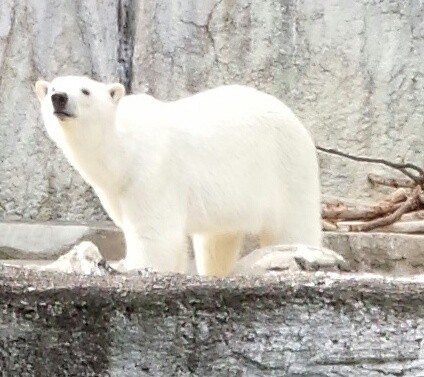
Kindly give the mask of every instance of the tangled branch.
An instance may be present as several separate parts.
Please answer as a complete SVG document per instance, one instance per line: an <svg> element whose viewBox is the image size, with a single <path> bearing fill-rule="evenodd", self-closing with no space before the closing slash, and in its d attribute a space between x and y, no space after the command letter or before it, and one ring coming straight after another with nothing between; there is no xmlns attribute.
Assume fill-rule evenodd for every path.
<svg viewBox="0 0 424 377"><path fill-rule="evenodd" d="M410 163L402 164L391 162L383 159L355 156L333 149L329 149L317 146L319 151L344 157L357 161L381 164L396 169L406 175L410 179L388 178L373 174L368 174L368 181L374 185L382 185L398 189L377 203L360 203L342 199L332 199L324 198L322 206L323 229L330 231L364 232L372 230L406 233L424 233L424 169Z"/></svg>
<svg viewBox="0 0 424 377"><path fill-rule="evenodd" d="M356 161L374 163L384 165L400 171L407 176L417 184L422 185L424 184L424 169L421 168L411 163L402 164L398 163L394 163L386 160L385 159L364 157L359 156L355 156L339 151L335 149L328 149L320 146L316 146L317 150L330 154L336 155L350 159ZM419 174L417 175L412 173L407 170L413 170Z"/></svg>

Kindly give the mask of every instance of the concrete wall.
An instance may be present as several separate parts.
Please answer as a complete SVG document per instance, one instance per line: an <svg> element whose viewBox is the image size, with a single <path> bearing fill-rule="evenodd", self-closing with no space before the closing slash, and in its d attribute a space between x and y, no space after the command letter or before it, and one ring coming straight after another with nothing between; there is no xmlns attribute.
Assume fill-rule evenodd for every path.
<svg viewBox="0 0 424 377"><path fill-rule="evenodd" d="M224 83L245 83L274 94L292 106L313 134L318 144L341 149L357 154L383 157L395 161L407 160L422 165L424 160L424 64L424 2L417 0L394 1L332 0L265 0L258 2L237 0L181 0L170 2L125 0L113 1L77 0L73 1L1 0L0 10L0 215L6 219L28 219L97 220L106 218L95 196L47 138L42 126L37 103L31 87L37 78L52 79L55 75L71 73L85 74L101 80L120 79L131 91L144 91L163 99L172 99ZM381 168L365 166L335 157L322 156L321 162L324 193L354 197L375 195L365 180L367 171L379 172Z"/></svg>
<svg viewBox="0 0 424 377"><path fill-rule="evenodd" d="M0 368L3 376L109 376L113 377L174 376L266 376L365 377L424 376L424 285L422 280L372 278L334 275L300 274L293 275L279 274L260 278L206 279L176 275L136 274L125 278L115 275L92 277L0 267L0 298L2 314L0 318Z"/></svg>

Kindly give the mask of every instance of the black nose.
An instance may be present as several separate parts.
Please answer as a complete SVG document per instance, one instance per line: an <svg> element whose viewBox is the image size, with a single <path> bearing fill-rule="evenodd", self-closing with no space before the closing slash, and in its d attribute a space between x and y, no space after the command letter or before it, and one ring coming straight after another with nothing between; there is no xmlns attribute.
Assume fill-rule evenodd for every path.
<svg viewBox="0 0 424 377"><path fill-rule="evenodd" d="M58 93L54 93L51 97L52 103L55 110L56 111L62 111L65 109L68 99L68 97L66 93L56 92Z"/></svg>

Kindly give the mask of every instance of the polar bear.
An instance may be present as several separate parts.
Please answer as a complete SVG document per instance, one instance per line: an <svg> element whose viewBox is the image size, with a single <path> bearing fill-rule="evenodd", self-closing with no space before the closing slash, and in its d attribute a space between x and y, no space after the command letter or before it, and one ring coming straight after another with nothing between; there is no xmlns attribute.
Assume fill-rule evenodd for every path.
<svg viewBox="0 0 424 377"><path fill-rule="evenodd" d="M258 234L261 246L281 244L304 244L316 247L321 247L320 188L319 171L315 146L309 133L290 109L278 99L253 88L239 85L222 86L171 102L163 102L145 94L125 95L125 88L118 83L108 85L85 77L61 76L50 82L38 81L34 88L40 101L43 120L49 136L59 147L73 166L94 189L111 218L123 231L126 243L126 255L121 266L128 270L150 268L158 271L185 272L187 263L186 234L192 237L197 270L200 275L225 276L230 275L238 258L244 234L251 233Z"/></svg>

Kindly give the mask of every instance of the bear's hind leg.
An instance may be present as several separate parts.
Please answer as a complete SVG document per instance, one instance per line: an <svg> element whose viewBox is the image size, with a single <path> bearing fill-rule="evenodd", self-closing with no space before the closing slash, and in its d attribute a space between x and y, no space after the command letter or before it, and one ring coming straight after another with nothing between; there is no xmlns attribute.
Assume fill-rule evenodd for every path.
<svg viewBox="0 0 424 377"><path fill-rule="evenodd" d="M283 244L284 242L283 232L281 231L279 232L267 230L262 230L259 235L259 239L260 247L263 248L269 246L277 245L279 244Z"/></svg>
<svg viewBox="0 0 424 377"><path fill-rule="evenodd" d="M192 236L197 270L199 275L206 276L224 277L230 275L238 258L242 244L243 239L243 235L238 233L231 233L227 234L196 234Z"/></svg>

